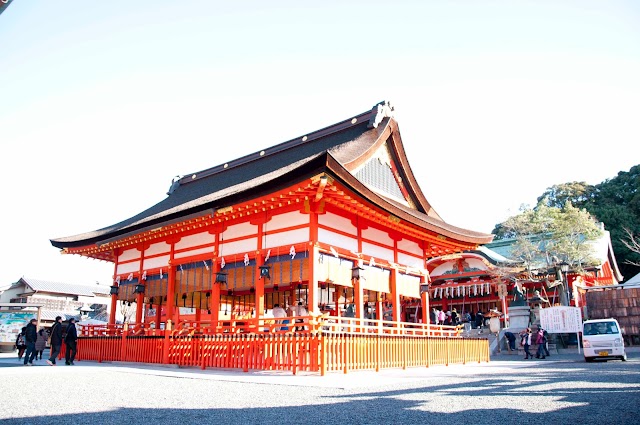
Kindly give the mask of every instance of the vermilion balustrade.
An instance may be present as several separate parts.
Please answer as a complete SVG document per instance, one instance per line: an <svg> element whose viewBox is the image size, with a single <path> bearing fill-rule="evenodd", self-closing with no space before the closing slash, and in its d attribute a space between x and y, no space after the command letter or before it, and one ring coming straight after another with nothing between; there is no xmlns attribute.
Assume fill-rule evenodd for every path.
<svg viewBox="0 0 640 425"><path fill-rule="evenodd" d="M392 368L427 367L431 365L489 361L488 340L463 338L460 327L427 325L367 319L343 318L326 316L316 317L309 316L280 319L251 319L219 322L215 329L207 322L181 322L174 330L154 329L141 325L85 326L79 339L76 359L83 360L173 364L186 367L225 368L248 370L287 370L295 374L299 371L326 372L357 370L376 370Z"/></svg>

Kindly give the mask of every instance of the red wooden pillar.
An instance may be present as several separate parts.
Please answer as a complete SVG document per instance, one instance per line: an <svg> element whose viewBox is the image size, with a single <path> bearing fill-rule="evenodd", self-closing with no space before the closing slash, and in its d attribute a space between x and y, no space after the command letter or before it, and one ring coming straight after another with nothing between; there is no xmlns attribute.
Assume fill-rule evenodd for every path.
<svg viewBox="0 0 640 425"><path fill-rule="evenodd" d="M142 323L142 319L144 310L144 293L137 293L136 298L136 316L135 323L139 325ZM137 248L140 253L140 259L138 275L138 285L144 285L143 279L144 273L143 269L145 248L144 244L143 244Z"/></svg>
<svg viewBox="0 0 640 425"><path fill-rule="evenodd" d="M156 329L160 329L162 312L162 301L161 297L157 297L159 298L159 302L156 306L155 328Z"/></svg>
<svg viewBox="0 0 640 425"><path fill-rule="evenodd" d="M171 265L172 261L169 261L168 276L168 283L166 309L166 320L174 320L175 300L175 268ZM173 249L171 255L173 258Z"/></svg>
<svg viewBox="0 0 640 425"><path fill-rule="evenodd" d="M430 323L430 312L429 293L428 288L424 288L428 290L421 290L421 294L422 316L422 323L429 325ZM420 276L420 283L423 288L427 281L424 276Z"/></svg>
<svg viewBox="0 0 640 425"><path fill-rule="evenodd" d="M142 293L137 293L136 296L136 316L135 323L137 324L141 324L142 322L142 317L144 309L144 294Z"/></svg>
<svg viewBox="0 0 640 425"><path fill-rule="evenodd" d="M363 289L359 279L352 279L352 283L354 288L354 302L356 307L355 312L356 310L356 318L362 319L364 318L363 297Z"/></svg>
<svg viewBox="0 0 640 425"><path fill-rule="evenodd" d="M214 256L212 263L212 281L211 294L209 300L209 306L210 314L211 326L214 331L214 333L218 326L220 306L220 287L221 283L217 281L217 274L220 270L218 264ZM218 238L216 236L216 241ZM217 252L217 245L216 250Z"/></svg>
<svg viewBox="0 0 640 425"><path fill-rule="evenodd" d="M384 316L383 304L382 299L382 293L377 291L376 296L375 308L376 314L376 319L378 320L382 320Z"/></svg>
<svg viewBox="0 0 640 425"><path fill-rule="evenodd" d="M321 205L320 205L318 209L310 214L309 256L308 261L308 296L307 300L308 306L307 308L309 313L319 313L318 302L318 287L317 270L315 265L319 255L318 249L316 245L318 238L318 211L323 211Z"/></svg>
<svg viewBox="0 0 640 425"><path fill-rule="evenodd" d="M117 307L118 295L114 293L115 294L111 294L111 304L110 308L109 325L114 325L116 320L116 313ZM114 280L114 282L113 286L118 287L118 285Z"/></svg>
<svg viewBox="0 0 640 425"><path fill-rule="evenodd" d="M115 325L116 319L116 315L118 296L117 294L111 294L111 301L109 321L109 325ZM118 283L116 281L118 265L118 261L120 253L120 249L115 249L114 254L115 260L114 265L113 286L118 287Z"/></svg>
<svg viewBox="0 0 640 425"><path fill-rule="evenodd" d="M393 268L390 271L390 292L392 308L393 309L392 318L393 321L400 321L401 317L401 307L399 293L397 289L397 269Z"/></svg>

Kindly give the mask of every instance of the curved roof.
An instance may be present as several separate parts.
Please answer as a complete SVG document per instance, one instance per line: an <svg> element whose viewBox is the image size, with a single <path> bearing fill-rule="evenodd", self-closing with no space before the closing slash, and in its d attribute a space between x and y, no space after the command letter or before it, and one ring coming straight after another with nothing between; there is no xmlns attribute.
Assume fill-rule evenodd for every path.
<svg viewBox="0 0 640 425"><path fill-rule="evenodd" d="M474 244L483 244L491 241L494 236L449 225L442 220L425 198L410 168L402 143L396 121L392 117L393 108L386 102L381 102L370 110L333 125L314 132L205 170L185 175L173 183L166 198L142 212L123 221L104 228L73 236L51 239L52 245L60 249L106 243L122 237L209 213L242 201L265 195L322 172L329 172L367 200L406 221L456 240ZM357 179L352 172L369 160L384 144L398 164L398 175L411 202L409 206L380 194Z"/></svg>

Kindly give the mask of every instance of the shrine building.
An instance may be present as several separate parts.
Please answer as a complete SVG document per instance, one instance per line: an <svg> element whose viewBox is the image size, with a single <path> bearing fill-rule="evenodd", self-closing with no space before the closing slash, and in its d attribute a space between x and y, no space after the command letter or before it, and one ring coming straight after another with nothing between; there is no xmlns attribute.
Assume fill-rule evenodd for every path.
<svg viewBox="0 0 640 425"><path fill-rule="evenodd" d="M204 324L214 332L242 320L270 318L275 305L285 308L303 306L311 317L352 317L356 320L370 319L428 324L429 278L426 263L430 258L470 251L492 241L493 235L460 228L444 222L426 198L411 170L391 104L382 101L371 109L340 122L208 169L189 173L173 181L165 199L130 218L98 230L51 240L52 245L66 253L114 263L110 325L115 325L116 301L138 305L132 325L165 330L169 320L173 325Z"/></svg>

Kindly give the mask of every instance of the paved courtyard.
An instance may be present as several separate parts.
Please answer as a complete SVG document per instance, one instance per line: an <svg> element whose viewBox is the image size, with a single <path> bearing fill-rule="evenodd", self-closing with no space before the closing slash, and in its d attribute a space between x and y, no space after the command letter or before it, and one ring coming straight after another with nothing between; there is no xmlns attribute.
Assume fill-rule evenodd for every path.
<svg viewBox="0 0 640 425"><path fill-rule="evenodd" d="M629 362L614 361L586 364L578 354L555 355L545 360L524 360L517 356L496 355L490 363L372 372L332 373L324 377L313 374L293 375L289 373L186 369L124 364L99 364L91 362L76 362L76 366L48 366L42 361L35 367L21 367L15 357L2 356L0 362L0 379L3 385L0 407L0 424L125 424L130 423L175 424L207 423L236 424L400 424L541 424L637 424L640 393L640 351L629 352Z"/></svg>

